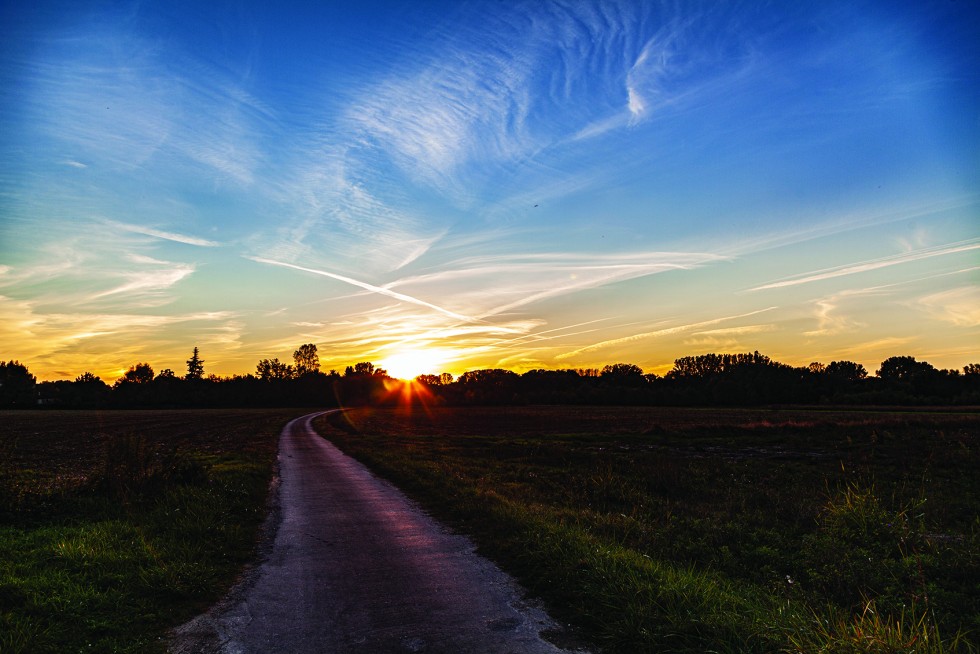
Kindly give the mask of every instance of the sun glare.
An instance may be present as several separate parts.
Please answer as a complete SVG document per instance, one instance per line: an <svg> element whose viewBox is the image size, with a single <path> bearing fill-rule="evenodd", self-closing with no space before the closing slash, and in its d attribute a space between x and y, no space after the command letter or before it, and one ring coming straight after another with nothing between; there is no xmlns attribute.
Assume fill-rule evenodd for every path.
<svg viewBox="0 0 980 654"><path fill-rule="evenodd" d="M397 353L381 361L379 365L387 371L389 375L395 378L405 380L411 380L422 374L438 374L438 367L446 361L446 355L435 350L410 350Z"/></svg>

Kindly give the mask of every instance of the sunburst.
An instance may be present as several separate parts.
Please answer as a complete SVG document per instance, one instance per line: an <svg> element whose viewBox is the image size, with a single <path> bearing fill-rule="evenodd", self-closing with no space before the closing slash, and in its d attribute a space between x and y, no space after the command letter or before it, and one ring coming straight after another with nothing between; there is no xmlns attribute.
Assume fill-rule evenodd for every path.
<svg viewBox="0 0 980 654"><path fill-rule="evenodd" d="M404 380L412 380L422 374L436 374L440 372L439 367L451 358L446 352L436 349L420 349L401 350L385 358L379 364L392 377Z"/></svg>

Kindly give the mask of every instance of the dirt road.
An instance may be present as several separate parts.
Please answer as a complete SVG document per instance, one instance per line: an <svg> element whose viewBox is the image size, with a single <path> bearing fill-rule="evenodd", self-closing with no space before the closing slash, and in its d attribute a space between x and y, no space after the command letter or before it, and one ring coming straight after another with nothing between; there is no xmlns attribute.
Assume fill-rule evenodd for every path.
<svg viewBox="0 0 980 654"><path fill-rule="evenodd" d="M313 414L293 420L285 427L280 440L280 485L278 491L278 525L264 559L220 605L177 630L170 652L343 653L431 652L436 653L554 653L564 651L541 639L538 632L555 626L543 612L525 604L513 582L495 566L475 554L469 540L449 533L396 490L312 431Z"/></svg>

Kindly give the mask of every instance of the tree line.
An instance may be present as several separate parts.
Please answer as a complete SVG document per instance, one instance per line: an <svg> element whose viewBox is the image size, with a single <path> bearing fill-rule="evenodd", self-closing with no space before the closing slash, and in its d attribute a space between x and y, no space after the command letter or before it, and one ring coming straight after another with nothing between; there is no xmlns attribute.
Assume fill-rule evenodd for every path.
<svg viewBox="0 0 980 654"><path fill-rule="evenodd" d="M156 373L149 363L136 363L111 385L87 371L72 381L37 382L24 363L0 360L0 408L60 407L65 408L93 408L283 406L347 406L394 403L412 397L417 401L451 405L598 404L686 406L707 405L751 406L773 404L980 405L980 363L968 364L961 370L936 368L911 356L894 356L883 361L872 377L862 364L844 360L793 367L773 360L759 352L732 354L707 354L678 358L665 376L644 373L639 366L622 362L597 369L536 369L521 374L499 368L468 371L455 379L449 374L418 376L412 395L373 362L359 362L340 371L321 372L316 344L302 344L293 354L292 364L275 358L259 360L253 373L223 377L207 374L197 346L186 363L186 373L179 376L169 368Z"/></svg>

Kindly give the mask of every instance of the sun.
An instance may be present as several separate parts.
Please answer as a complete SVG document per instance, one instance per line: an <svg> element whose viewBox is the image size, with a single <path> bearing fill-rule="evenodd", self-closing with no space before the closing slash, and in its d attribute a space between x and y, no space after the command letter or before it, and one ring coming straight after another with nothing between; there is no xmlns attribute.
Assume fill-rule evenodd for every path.
<svg viewBox="0 0 980 654"><path fill-rule="evenodd" d="M392 377L404 380L412 380L423 374L438 374L438 367L442 365L448 357L444 353L437 350L418 349L401 351L382 360L379 364Z"/></svg>

